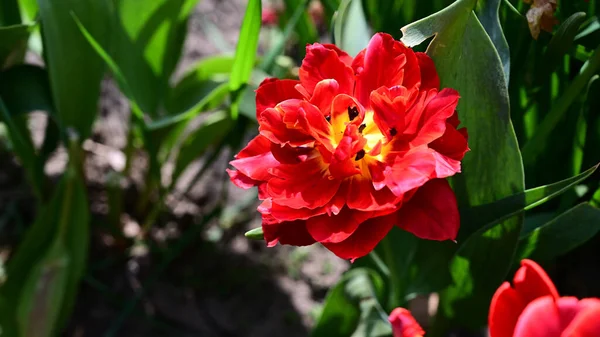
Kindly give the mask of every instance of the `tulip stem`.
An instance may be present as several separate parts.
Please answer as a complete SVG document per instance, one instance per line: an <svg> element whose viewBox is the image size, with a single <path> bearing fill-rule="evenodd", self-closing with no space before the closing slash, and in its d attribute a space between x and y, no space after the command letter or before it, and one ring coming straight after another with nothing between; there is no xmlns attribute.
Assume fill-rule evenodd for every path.
<svg viewBox="0 0 600 337"><path fill-rule="evenodd" d="M397 266L394 256L391 240L388 236L382 240L382 246L384 254L384 258L385 264L389 270L390 290L388 301L388 308L395 308L401 306L402 286L400 276L398 273Z"/></svg>

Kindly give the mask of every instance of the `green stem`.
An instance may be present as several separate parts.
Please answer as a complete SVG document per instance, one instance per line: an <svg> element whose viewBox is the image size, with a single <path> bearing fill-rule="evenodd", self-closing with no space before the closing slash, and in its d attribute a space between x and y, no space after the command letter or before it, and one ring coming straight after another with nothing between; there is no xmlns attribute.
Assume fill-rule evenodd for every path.
<svg viewBox="0 0 600 337"><path fill-rule="evenodd" d="M402 294L402 287L400 275L398 272L391 241L391 239L388 235L387 237L383 239L381 243L383 248L385 265L387 266L389 271L390 289L388 301L388 308L394 308L399 307L403 301L401 300Z"/></svg>

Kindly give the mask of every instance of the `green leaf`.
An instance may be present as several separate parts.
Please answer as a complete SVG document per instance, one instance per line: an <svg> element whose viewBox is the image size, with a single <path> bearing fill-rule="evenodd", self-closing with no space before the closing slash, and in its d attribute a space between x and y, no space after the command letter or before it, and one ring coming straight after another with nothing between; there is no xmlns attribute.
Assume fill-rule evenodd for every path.
<svg viewBox="0 0 600 337"><path fill-rule="evenodd" d="M34 27L33 25L11 25L13 26L0 27L0 69L3 69L11 65L22 61L27 44L27 40Z"/></svg>
<svg viewBox="0 0 600 337"><path fill-rule="evenodd" d="M527 258L539 261L548 261L566 253L584 243L597 234L600 230L600 210L586 203L581 203L545 224L537 228L520 238L515 261Z"/></svg>
<svg viewBox="0 0 600 337"><path fill-rule="evenodd" d="M378 274L371 270L362 268L348 271L332 289L330 289L325 299L323 310L311 333L311 337L326 337L369 336L363 333L370 330L369 325L373 324L373 320L372 311L386 318L377 301L380 296L383 289L383 282ZM378 326L375 331L382 331L382 328ZM352 334L359 328L358 335Z"/></svg>
<svg viewBox="0 0 600 337"><path fill-rule="evenodd" d="M451 180L461 208L486 204L524 191L524 176L518 144L510 118L508 94L502 61L492 42L474 13L477 0L459 0L443 10L403 28L403 42L411 47L435 35L426 52L434 59L441 82L441 87L455 88L461 96L457 110L462 124L469 131L469 143L472 149L462 161L462 173ZM451 262L452 285L441 294L439 322L444 322L444 318L451 320L448 324L476 327L484 324L489 301L498 284L505 276L510 266L522 224L522 216L518 216L497 225L485 233L476 233L466 241ZM447 328L438 324L435 332L440 333Z"/></svg>
<svg viewBox="0 0 600 337"><path fill-rule="evenodd" d="M79 134L79 139L83 140L89 136L91 128L97 114L101 80L104 74L104 64L80 33L72 17L73 12L98 40L105 41L110 33L107 23L111 14L111 2L107 1L72 0L54 1L38 0L39 11L42 27L45 50L44 55L50 79L54 102L59 122L63 131L70 127Z"/></svg>
<svg viewBox="0 0 600 337"><path fill-rule="evenodd" d="M339 8L335 15L333 22L334 32L334 40L336 45L352 56L354 56L367 46L370 40L371 36L365 17L361 0L343 0L340 4Z"/></svg>
<svg viewBox="0 0 600 337"><path fill-rule="evenodd" d="M232 128L233 122L224 111L220 111L209 116L200 127L188 136L182 145L177 156L173 177L173 181L177 180L182 172L196 159L203 155L206 150L211 146L221 141L229 132Z"/></svg>
<svg viewBox="0 0 600 337"><path fill-rule="evenodd" d="M89 240L89 213L84 183L81 179L81 156L78 142L74 141L69 150L70 161L67 171L59 183L52 200L40 210L35 222L26 233L16 252L7 263L7 280L0 289L0 294L12 308L21 308L16 312L9 312L22 327L31 327L48 334L53 333L51 326L58 330L66 323L75 301L79 281L84 272ZM55 265L57 257L66 256L69 260L63 271L62 265ZM50 295L45 292L37 292L30 290L39 286L41 290L49 288ZM41 326L35 325L29 320L34 318Z"/></svg>
<svg viewBox="0 0 600 337"><path fill-rule="evenodd" d="M590 58L583 66L580 73L574 78L561 97L553 103L551 109L537 128L531 139L523 146L522 150L523 158L525 166L529 166L534 164L536 160L546 149L549 137L563 119L572 104L582 93L592 77L600 67L600 45L594 52Z"/></svg>
<svg viewBox="0 0 600 337"><path fill-rule="evenodd" d="M48 337L53 336L57 329L56 325L65 292L67 288L67 283L69 263L69 255L61 240L57 240L50 248L44 256L32 269L23 286L22 295L16 310L17 314L17 320L19 324L19 336L25 336Z"/></svg>
<svg viewBox="0 0 600 337"><path fill-rule="evenodd" d="M121 69L114 60L100 43L75 15L73 15L73 19L81 33L86 40L98 55L105 63L108 66L120 87L123 93L129 100L133 114L137 119L137 121L143 121L143 112L139 106L133 95L133 92Z"/></svg>
<svg viewBox="0 0 600 337"><path fill-rule="evenodd" d="M142 110L154 118L159 116L168 91L169 81L180 58L187 30L187 20L195 5L198 0L156 0L150 1L128 0L116 0L117 15L113 46L113 58L129 83L132 96L140 106Z"/></svg>
<svg viewBox="0 0 600 337"><path fill-rule="evenodd" d="M502 29L499 16L499 10L502 0L479 0L476 9L477 16L489 37L492 41L500 57L502 64L506 81L508 87L510 71L510 55L509 46Z"/></svg>
<svg viewBox="0 0 600 337"><path fill-rule="evenodd" d="M564 55L572 48L576 34L578 33L580 27L584 22L586 18L586 14L583 12L577 12L572 15L561 24L550 41L546 50L544 59L545 71L551 71L560 65Z"/></svg>
<svg viewBox="0 0 600 337"><path fill-rule="evenodd" d="M586 179L594 173L598 167L598 164L582 173L570 178L554 183L526 190L526 191L488 204L475 206L461 210L461 236L466 238L474 232L483 228L488 229L492 226L520 213L538 206L547 201L561 194Z"/></svg>
<svg viewBox="0 0 600 337"><path fill-rule="evenodd" d="M237 120L238 112L238 107L236 101L239 96L240 92L250 79L257 52L259 36L261 25L261 0L249 0L240 32L235 55L235 59L229 83L229 90L235 95L234 104L232 104L232 118Z"/></svg>
<svg viewBox="0 0 600 337"><path fill-rule="evenodd" d="M264 240L264 235L262 227L257 227L259 228L255 228L248 231L244 234L246 238L253 240Z"/></svg>

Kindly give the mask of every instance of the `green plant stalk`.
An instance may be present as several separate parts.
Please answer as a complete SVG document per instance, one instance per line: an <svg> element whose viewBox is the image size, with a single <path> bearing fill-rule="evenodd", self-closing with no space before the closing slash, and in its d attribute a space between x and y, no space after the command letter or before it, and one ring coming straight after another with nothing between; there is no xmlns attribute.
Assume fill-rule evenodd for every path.
<svg viewBox="0 0 600 337"><path fill-rule="evenodd" d="M564 94L553 105L550 111L539 126L536 132L530 140L526 143L522 149L523 162L525 166L529 166L535 163L538 156L545 147L546 140L552 131L560 122L571 105L581 93L592 77L600 67L600 45L594 52L580 73L573 81L566 90Z"/></svg>
<svg viewBox="0 0 600 337"><path fill-rule="evenodd" d="M388 267L389 273L389 282L390 280L389 293L387 303L389 308L395 308L401 306L403 299L403 294L401 276L398 271L395 259L393 252L391 239L389 237L385 237L381 243L383 245L385 265Z"/></svg>
<svg viewBox="0 0 600 337"><path fill-rule="evenodd" d="M25 144L25 140L23 139L23 135L18 132L18 129L11 117L10 113L3 100L0 97L0 112L4 120L7 125L8 132L10 136L13 146L21 146L21 144ZM32 190L37 200L43 200L43 174L40 178L36 172L35 167L24 167L26 174L31 185ZM31 152L32 162L36 154L32 153ZM16 154L26 152L24 151L15 151ZM21 158L22 160L25 158Z"/></svg>

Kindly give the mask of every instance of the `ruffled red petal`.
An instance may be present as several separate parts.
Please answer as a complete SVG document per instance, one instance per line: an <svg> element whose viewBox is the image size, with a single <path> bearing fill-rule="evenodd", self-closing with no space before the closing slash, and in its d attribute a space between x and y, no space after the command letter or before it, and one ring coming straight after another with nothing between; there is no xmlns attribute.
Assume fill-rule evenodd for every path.
<svg viewBox="0 0 600 337"><path fill-rule="evenodd" d="M252 183L252 181L267 181L272 175L268 172L272 168L280 164L274 157L270 151L271 144L268 139L259 135L249 142L247 146L234 157L237 158L229 163L237 169L238 173L230 173L230 176L233 182L237 185L243 187Z"/></svg>
<svg viewBox="0 0 600 337"><path fill-rule="evenodd" d="M334 216L324 215L313 217L307 220L307 227L308 231L315 240L322 243L338 243L347 239L358 229L359 225L376 214L375 212L364 212L352 210L347 208L343 208L340 213Z"/></svg>
<svg viewBox="0 0 600 337"><path fill-rule="evenodd" d="M294 80L287 80L289 79L282 80L274 78L269 78L264 80L263 80L256 91L256 115L257 119L264 110L268 108L273 108L279 103L288 99L301 99L304 97L294 87L301 82Z"/></svg>
<svg viewBox="0 0 600 337"><path fill-rule="evenodd" d="M357 77L355 95L358 99L365 107L369 106L371 92L383 86L389 88L401 85L410 89L420 84L420 73L418 60L413 51L401 42L393 39L391 35L382 33L378 33L372 37L365 51L364 56L357 57L353 66L357 72Z"/></svg>
<svg viewBox="0 0 600 337"><path fill-rule="evenodd" d="M394 225L396 217L394 214L383 216L369 219L360 224L353 234L342 241L337 243L324 243L322 244L340 258L354 260L366 255L373 250L378 243L384 238Z"/></svg>
<svg viewBox="0 0 600 337"><path fill-rule="evenodd" d="M268 247L274 247L277 243L298 246L305 246L315 243L314 239L309 235L306 229L306 222L302 220L283 222L278 223L269 221L263 217L263 222L262 226L265 240L267 243Z"/></svg>
<svg viewBox="0 0 600 337"><path fill-rule="evenodd" d="M446 130L446 122L454 113L458 104L459 96L455 90L446 88L441 91L431 98L419 114L416 110L410 117L418 120L416 137L411 142L412 147L430 143L443 136ZM409 124L414 124L412 120Z"/></svg>
<svg viewBox="0 0 600 337"><path fill-rule="evenodd" d="M323 80L330 79L336 80L339 85L339 89L340 93L352 94L354 86L354 78L352 69L345 64L340 58L337 49L332 49L325 45L316 43L306 47L306 55L302 63L299 73L300 82L307 92L312 95L318 83Z"/></svg>
<svg viewBox="0 0 600 337"><path fill-rule="evenodd" d="M334 196L337 192L341 183L340 179L329 179L327 168L320 157L317 156L299 164L282 164L270 170L272 177L267 184L267 193L276 203L293 208L303 208L314 209L326 205Z"/></svg>
<svg viewBox="0 0 600 337"><path fill-rule="evenodd" d="M455 239L460 225L460 218L456 199L454 193L446 180L442 179L435 179L428 182L418 189L409 201L404 204L398 212L398 226L403 229L412 233L418 237L425 239L442 241Z"/></svg>

